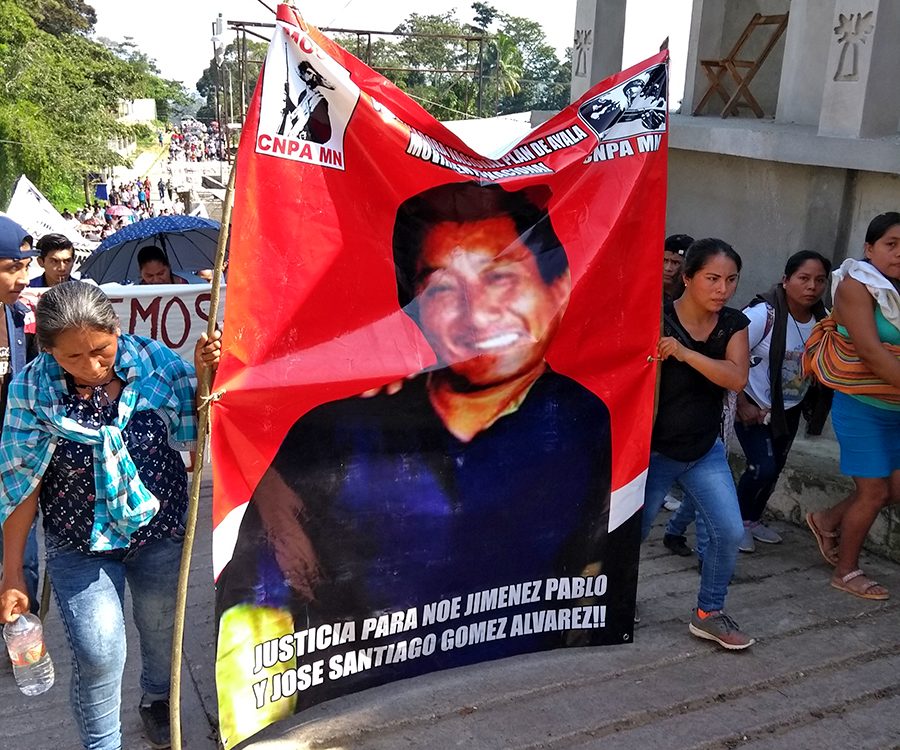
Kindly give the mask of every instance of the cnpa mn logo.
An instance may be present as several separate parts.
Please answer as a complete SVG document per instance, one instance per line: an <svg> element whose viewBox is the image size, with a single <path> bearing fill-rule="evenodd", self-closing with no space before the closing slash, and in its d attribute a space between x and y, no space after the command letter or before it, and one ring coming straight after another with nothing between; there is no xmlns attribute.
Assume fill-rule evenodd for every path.
<svg viewBox="0 0 900 750"><path fill-rule="evenodd" d="M279 23L282 33L276 35L268 50L263 81L260 117L256 140L256 152L264 154L344 170L344 136L347 125L359 98L359 89L351 80L348 71L324 53L307 34L295 27Z"/></svg>

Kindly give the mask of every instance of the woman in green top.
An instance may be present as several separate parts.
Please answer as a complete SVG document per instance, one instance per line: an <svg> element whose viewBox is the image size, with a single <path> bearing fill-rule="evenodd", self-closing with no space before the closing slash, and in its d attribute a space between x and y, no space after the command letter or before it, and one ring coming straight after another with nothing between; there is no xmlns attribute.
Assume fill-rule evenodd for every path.
<svg viewBox="0 0 900 750"><path fill-rule="evenodd" d="M886 506L900 501L900 406L884 399L838 392L834 396L832 419L841 450L841 472L854 478L855 491L838 504L826 510L808 513L806 519L826 560L836 566L830 583L835 588L865 599L885 600L889 597L888 590L867 577L859 568L858 559L863 542L878 513ZM851 340L862 363L879 379L885 382L885 394L900 396L900 359L885 346L900 344L900 213L890 212L873 218L866 235L864 260L847 260L834 274L836 283L833 315L839 332Z"/></svg>

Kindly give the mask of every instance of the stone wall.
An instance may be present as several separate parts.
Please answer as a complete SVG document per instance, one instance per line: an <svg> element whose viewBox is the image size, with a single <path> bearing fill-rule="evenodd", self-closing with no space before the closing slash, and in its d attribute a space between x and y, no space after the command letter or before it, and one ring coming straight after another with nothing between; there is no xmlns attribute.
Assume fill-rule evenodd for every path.
<svg viewBox="0 0 900 750"><path fill-rule="evenodd" d="M799 249L813 249L830 258L834 258L836 225L840 212L845 179L844 170L817 168L792 164L781 164L718 154L669 150L669 192L667 212L667 233L686 233L696 237L720 237L734 246L745 262L735 302L742 304L780 279L786 259Z"/></svg>
<svg viewBox="0 0 900 750"><path fill-rule="evenodd" d="M670 148L667 219L667 233L686 233L696 237L717 236L731 243L741 255L745 264L735 302L741 305L780 279L786 258L802 249L816 250L838 264L845 258L861 255L867 225L873 216L885 211L900 210L900 176L893 174L766 160L718 153Z"/></svg>
<svg viewBox="0 0 900 750"><path fill-rule="evenodd" d="M732 304L739 307L780 280L787 257L802 249L816 250L838 264L847 257L860 257L867 225L877 213L900 210L900 97L894 95L900 62L900 0L867 0L865 8L842 0L693 0L682 113L691 113L710 85L700 60L727 56L754 14L773 15L790 12L790 24L749 86L767 116L759 120L745 107L735 117L721 118L722 101L716 97L704 108L705 117L670 116L667 232L720 237L731 243L745 260L741 283ZM803 525L805 512L837 503L851 491L853 482L839 473L839 448L829 430L821 439L798 439L769 508L781 518ZM590 28L595 47L582 56L581 77L573 77L573 98L615 69L609 67L620 57L626 0L578 0L576 31ZM891 509L880 516L869 537L869 547L900 561L900 512ZM762 27L739 56L752 60L770 37L773 27ZM735 83L726 75L726 87L733 92ZM736 445L735 462L743 460Z"/></svg>

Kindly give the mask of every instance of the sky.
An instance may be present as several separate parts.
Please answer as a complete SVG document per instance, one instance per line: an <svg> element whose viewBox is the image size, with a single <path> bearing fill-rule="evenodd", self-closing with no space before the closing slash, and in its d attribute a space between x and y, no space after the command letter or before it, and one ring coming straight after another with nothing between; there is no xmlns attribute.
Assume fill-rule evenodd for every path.
<svg viewBox="0 0 900 750"><path fill-rule="evenodd" d="M95 34L119 41L130 35L138 47L156 61L164 77L182 81L191 91L212 57L211 25L220 12L226 21L270 21L274 15L257 0L158 0L154 2L124 3L120 0L88 0L98 13ZM629 0L623 68L655 54L665 36L671 36L672 72L672 104L678 101L683 84L683 65L686 52L691 0ZM471 1L428 0L295 0L295 5L310 23L321 26L391 31L411 13L430 14L455 9L463 22L472 21ZM541 24L549 41L562 53L573 43L576 0L488 0L497 10L533 19ZM267 5L275 8L276 0L264 0ZM228 42L233 37L226 32Z"/></svg>

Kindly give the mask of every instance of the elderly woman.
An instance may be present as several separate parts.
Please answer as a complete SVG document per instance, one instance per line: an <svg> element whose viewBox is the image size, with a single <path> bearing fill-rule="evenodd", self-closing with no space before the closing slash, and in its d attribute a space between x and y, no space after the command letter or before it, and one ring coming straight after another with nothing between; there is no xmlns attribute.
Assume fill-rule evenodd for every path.
<svg viewBox="0 0 900 750"><path fill-rule="evenodd" d="M179 451L192 449L197 436L192 367L157 341L122 333L112 305L99 288L79 281L53 286L37 303L37 337L42 353L13 380L0 449L0 511L5 545L0 593L0 622L9 622L28 608L22 573L22 554L27 532L40 505L45 533L48 570L74 660L70 698L84 748L111 750L121 747L120 715L121 683L126 653L123 603L126 580L131 592L142 657L140 714L153 747L169 746L168 698L173 619L187 498L187 473ZM195 367L215 367L220 347L218 336L211 342L202 336L195 349Z"/></svg>

